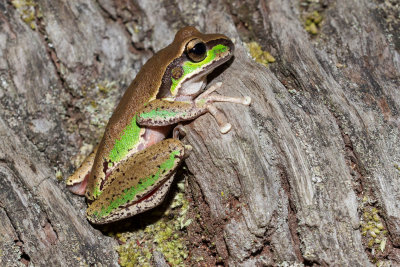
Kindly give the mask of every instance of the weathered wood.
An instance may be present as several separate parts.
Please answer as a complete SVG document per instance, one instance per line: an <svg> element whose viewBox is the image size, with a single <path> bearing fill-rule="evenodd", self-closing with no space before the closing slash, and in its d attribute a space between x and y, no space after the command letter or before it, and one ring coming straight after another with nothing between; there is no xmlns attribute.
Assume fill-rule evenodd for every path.
<svg viewBox="0 0 400 267"><path fill-rule="evenodd" d="M187 134L183 141L193 146L193 152L186 161L189 172L187 195L191 200L190 214L193 220L187 228L187 245L190 252L186 265L194 265L200 256L205 264L219 264L239 266L300 264L312 265L366 266L375 264L400 265L400 132L399 105L400 101L399 4L394 1L299 1L178 1L121 1L101 0L47 1L37 1L35 17L36 31L22 20L20 11L10 2L0 3L0 214L1 218L0 265L22 265L29 262L36 266L49 265L76 265L83 262L90 264L116 265L115 241L94 229L84 218L85 200L71 195L55 177L58 169L65 176L73 170L73 163L89 150L100 139L103 128L117 100L146 59L171 41L177 29L188 24L197 26L201 31L225 33L236 41L235 59L213 76L212 82L223 81L220 94L234 96L250 95L254 101L250 107L226 103L218 105L232 124L232 131L222 136L212 116L206 114L186 126ZM255 41L278 60L267 68L249 58L243 42ZM309 34L305 29L306 18L316 10L323 18L316 35ZM159 252L156 257L159 262L165 262Z"/></svg>

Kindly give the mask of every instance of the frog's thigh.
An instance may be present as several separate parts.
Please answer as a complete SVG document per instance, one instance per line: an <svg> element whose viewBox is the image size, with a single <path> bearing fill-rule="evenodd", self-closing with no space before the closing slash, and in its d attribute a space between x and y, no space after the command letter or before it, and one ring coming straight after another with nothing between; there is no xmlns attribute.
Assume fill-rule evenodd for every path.
<svg viewBox="0 0 400 267"><path fill-rule="evenodd" d="M161 204L165 198L166 194L167 194L174 179L175 173L174 173L157 189L157 193L152 194L147 198L143 200L136 204L136 205L132 206L130 211L135 213L136 214L141 213Z"/></svg>
<svg viewBox="0 0 400 267"><path fill-rule="evenodd" d="M141 152L135 154L117 166L113 171L108 178L107 186L103 190L99 197L93 202L89 206L87 210L87 218L93 223L99 224L106 223L126 218L145 211L159 205L163 200L168 191L173 180L173 175L176 169L182 161L185 155L185 147L179 140L173 139L166 139L149 147Z"/></svg>

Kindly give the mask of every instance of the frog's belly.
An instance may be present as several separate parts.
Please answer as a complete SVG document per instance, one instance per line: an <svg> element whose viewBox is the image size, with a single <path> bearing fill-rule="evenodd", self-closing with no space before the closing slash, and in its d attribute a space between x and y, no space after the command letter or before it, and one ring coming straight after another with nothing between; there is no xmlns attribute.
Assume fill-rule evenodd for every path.
<svg viewBox="0 0 400 267"><path fill-rule="evenodd" d="M136 152L140 151L150 146L163 140L164 140L171 130L172 126L164 126L162 127L147 127L143 136L143 142L140 143L138 147Z"/></svg>

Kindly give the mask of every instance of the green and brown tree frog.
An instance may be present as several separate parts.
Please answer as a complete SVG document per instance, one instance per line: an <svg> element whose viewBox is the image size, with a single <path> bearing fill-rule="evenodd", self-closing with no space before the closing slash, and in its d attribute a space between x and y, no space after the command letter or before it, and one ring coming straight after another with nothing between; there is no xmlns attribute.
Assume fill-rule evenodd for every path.
<svg viewBox="0 0 400 267"><path fill-rule="evenodd" d="M94 224L103 224L123 219L145 211L158 205L162 202L170 187L173 180L174 172L192 147L184 144L177 138L182 127L173 128L180 122L194 119L209 111L215 118L223 134L232 128L223 114L212 103L217 102L229 102L249 105L251 101L249 97L236 98L223 96L213 92L222 84L218 82L201 93L206 86L208 74L232 57L234 50L234 45L228 37L220 34L203 34L192 27L185 27L178 31L172 43L151 57L141 69L121 99L106 127L103 138L93 153L87 157L81 166L66 182L72 192L86 196L88 200L87 219ZM173 138L165 138L173 131Z"/></svg>

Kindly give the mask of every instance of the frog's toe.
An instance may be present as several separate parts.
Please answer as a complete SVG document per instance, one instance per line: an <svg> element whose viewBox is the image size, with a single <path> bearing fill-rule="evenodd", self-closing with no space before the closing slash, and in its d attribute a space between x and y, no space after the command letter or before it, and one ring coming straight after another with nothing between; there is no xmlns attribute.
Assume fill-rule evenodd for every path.
<svg viewBox="0 0 400 267"><path fill-rule="evenodd" d="M179 139L179 137L183 137L186 136L187 132L183 125L182 124L178 124L173 130L173 138L175 139Z"/></svg>
<svg viewBox="0 0 400 267"><path fill-rule="evenodd" d="M193 149L194 148L190 145L184 145L184 158L187 158L190 154Z"/></svg>
<svg viewBox="0 0 400 267"><path fill-rule="evenodd" d="M245 98L244 96L243 103L243 104L248 106L249 105L251 104L251 97L247 96Z"/></svg>
<svg viewBox="0 0 400 267"><path fill-rule="evenodd" d="M231 124L229 123L227 123L223 125L220 127L220 132L224 134L230 131L231 127Z"/></svg>

